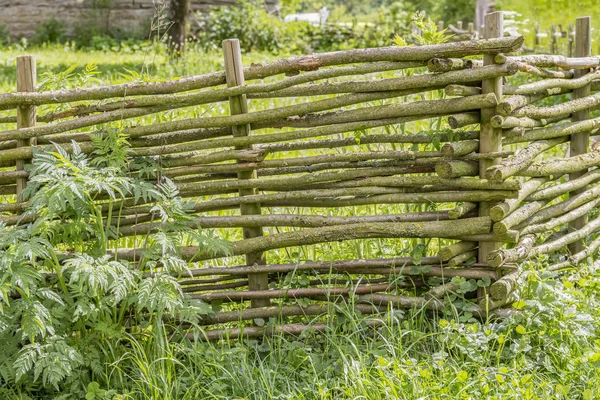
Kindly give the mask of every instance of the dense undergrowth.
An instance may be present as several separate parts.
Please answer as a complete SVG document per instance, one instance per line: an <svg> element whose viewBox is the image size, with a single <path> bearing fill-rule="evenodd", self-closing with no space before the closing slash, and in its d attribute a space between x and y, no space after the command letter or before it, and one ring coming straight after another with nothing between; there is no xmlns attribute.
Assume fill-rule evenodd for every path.
<svg viewBox="0 0 600 400"><path fill-rule="evenodd" d="M77 360L80 364L67 380L60 383L60 391L24 380L0 390L8 398L162 399L268 399L357 399L596 399L600 394L600 342L598 338L598 316L600 271L592 266L567 277L532 274L523 292L524 298L514 305L521 312L510 319L483 322L451 315L432 315L420 310L391 310L376 319L354 314L349 304L336 306L328 316L330 327L325 333L306 332L295 338L276 337L240 342L235 340L212 343L192 341L169 334L169 325L148 327L137 333L114 331L105 326L94 336L95 347L100 351L100 359ZM52 353L53 366L65 361ZM98 363L91 369L89 362Z"/></svg>

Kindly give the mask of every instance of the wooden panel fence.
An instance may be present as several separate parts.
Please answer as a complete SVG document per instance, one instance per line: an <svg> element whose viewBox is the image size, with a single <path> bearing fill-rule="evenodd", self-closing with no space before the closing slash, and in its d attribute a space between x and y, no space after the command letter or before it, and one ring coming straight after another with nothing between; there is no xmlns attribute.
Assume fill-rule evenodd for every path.
<svg viewBox="0 0 600 400"><path fill-rule="evenodd" d="M525 275L521 262L550 254L557 263L551 269L562 269L582 262L600 246L600 218L589 219L600 202L600 151L589 149L589 137L600 130L600 117L590 117L590 111L600 109L600 58L589 53L590 18L577 20L575 57L518 54L523 37L503 37L501 12L487 15L485 39L415 47L391 47L342 51L290 58L243 68L237 40L224 41L225 70L166 82L136 83L35 93L35 62L30 56L18 58L18 92L0 94L0 109L9 111L0 121L17 127L0 132L0 221L8 226L32 221L18 219L27 206L16 197L27 180L26 161L32 158L33 148L58 143L70 152L74 139L87 154L93 150L91 135L105 132L100 125L119 121L130 142L129 158L148 157L161 162L163 175L173 180L183 197L192 200L197 225L223 231L243 231L243 239L232 241L233 258L223 259L226 254L200 252L197 247L183 246L180 253L194 267L180 277L184 290L197 299L232 305L200 323L216 327L205 332L206 337L258 335L271 331L297 333L304 327L286 318L327 313L329 302L352 300L359 311L372 314L391 307L437 309L445 307L445 296L457 289L454 277L484 281L469 308L478 317L507 312L501 308L514 301L518 284ZM269 264L269 256L279 249L372 238L387 240L386 258L326 259ZM160 223L145 200L126 199L119 224L121 238L147 234ZM189 118L149 124L123 122L187 107L198 108L229 101L230 115ZM402 238L428 239L430 254L408 256ZM254 99L293 100L284 106L253 110ZM273 317L282 318L276 327L244 326L238 322ZM284 286L285 277L299 272L309 277L302 287ZM117 251L121 259L138 260L144 248L127 248ZM72 104L58 111L36 114L36 109L49 104ZM223 265L239 256L246 256L242 266ZM294 299L308 299L309 304L297 304ZM346 214L329 213L333 210L348 210Z"/></svg>

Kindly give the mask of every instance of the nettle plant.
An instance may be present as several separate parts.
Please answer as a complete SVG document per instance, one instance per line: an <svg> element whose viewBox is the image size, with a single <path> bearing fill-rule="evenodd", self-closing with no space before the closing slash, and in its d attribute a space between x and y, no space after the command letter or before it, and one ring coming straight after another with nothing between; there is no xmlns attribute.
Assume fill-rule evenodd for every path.
<svg viewBox="0 0 600 400"><path fill-rule="evenodd" d="M188 204L182 200L174 183L165 178L153 183L127 172L127 141L119 132L111 131L106 135L94 138L95 150L92 158L84 153L74 141L69 152L55 144L51 150L34 153L28 185L23 194L29 208L21 221L34 221L14 226L0 226L0 358L0 387L25 388L50 392L67 389L72 393L86 393L85 385L95 379L118 354L110 354L104 349L125 347L124 337L144 339L149 331L173 334L172 327L166 327L167 318L194 323L197 317L213 313L210 305L188 298L182 291L175 277L188 268L188 263L179 256L178 248L183 241L198 245L201 251L227 251L228 243L217 238L211 233L192 226ZM119 257L119 217L125 203L153 203L152 211L162 222L143 239L144 250L137 261L127 261Z"/></svg>

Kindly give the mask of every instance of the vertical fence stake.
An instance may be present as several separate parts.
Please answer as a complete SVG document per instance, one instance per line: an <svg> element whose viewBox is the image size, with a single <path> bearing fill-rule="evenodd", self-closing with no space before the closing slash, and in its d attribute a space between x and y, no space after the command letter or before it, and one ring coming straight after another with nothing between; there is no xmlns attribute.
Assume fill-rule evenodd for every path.
<svg viewBox="0 0 600 400"><path fill-rule="evenodd" d="M228 88L245 84L239 39L229 39L222 42L224 54L225 70L226 79ZM264 290L268 289L268 273L253 273L248 276L249 286L249 290ZM229 97L230 111L231 115L248 113L247 100L245 95ZM257 265L266 265L266 258L263 252L246 254L246 262L248 266ZM257 215L261 214L261 208L260 203L252 203L248 204L240 204L240 210L242 215ZM252 228L243 228L243 235L244 239L263 236L263 231L262 227L254 227ZM250 124L233 126L233 136L237 137L250 136ZM257 174L255 170L238 172L238 179L242 180L247 179L257 179ZM270 305L270 299L255 299L251 301L252 307L262 307ZM239 189L239 196L256 195L255 189ZM236 147L236 150L249 149L253 146L248 146Z"/></svg>
<svg viewBox="0 0 600 400"><path fill-rule="evenodd" d="M33 55L18 56L16 61L17 71L17 92L32 92L36 91L36 61ZM36 106L17 106L17 129L32 127L36 125ZM18 197L25 188L27 182L27 178L18 178L16 182L16 191ZM16 170L25 170L25 160L16 160ZM25 140L17 140L17 147L23 147L27 145ZM36 138L31 138L28 145L33 145L37 144Z"/></svg>
<svg viewBox="0 0 600 400"><path fill-rule="evenodd" d="M553 24L550 29L550 38L551 48L550 50L551 54L557 54L558 52L558 43L556 33L556 26L557 25Z"/></svg>
<svg viewBox="0 0 600 400"><path fill-rule="evenodd" d="M575 57L587 57L591 55L591 17L585 17L577 18L575 32ZM589 152L589 132L571 135L570 140L570 153L570 157ZM587 214L569 223L569 231L574 231L583 228L588 222ZM591 92L591 85L589 84L573 91L573 98L575 99L589 96ZM590 114L589 110L572 113L571 119L573 122L577 121L581 121L589 119ZM573 243L568 246L570 253L574 254L584 250L583 241L580 240ZM589 72L589 70L581 70L577 69L574 73L574 78L578 78ZM569 174L569 180L576 179L582 175L587 171L582 171ZM572 196L584 192L587 188L582 188L568 194Z"/></svg>
<svg viewBox="0 0 600 400"><path fill-rule="evenodd" d="M569 57L573 57L573 27L571 23L569 25L568 23L567 34L568 56Z"/></svg>
<svg viewBox="0 0 600 400"><path fill-rule="evenodd" d="M475 23L469 22L467 26L467 30L471 37L475 36L476 37L475 33L475 29L474 24Z"/></svg>
<svg viewBox="0 0 600 400"><path fill-rule="evenodd" d="M502 150L502 128L492 128L490 121L496 112L495 108L486 108L481 110L480 139L480 153L498 152ZM503 37L503 12L496 12L485 15L484 39ZM490 79L482 81L482 93L494 93L500 102L502 98L503 86L502 76L497 78ZM487 263L487 257L491 252L500 248L500 243L496 242L479 242L478 259L480 263ZM487 168L498 163L500 159L482 159L479 163L479 172L480 178L485 179L485 173ZM490 209L494 204L490 202L483 202L479 204L479 216L489 216ZM494 64L494 55L484 55L484 65L490 65Z"/></svg>

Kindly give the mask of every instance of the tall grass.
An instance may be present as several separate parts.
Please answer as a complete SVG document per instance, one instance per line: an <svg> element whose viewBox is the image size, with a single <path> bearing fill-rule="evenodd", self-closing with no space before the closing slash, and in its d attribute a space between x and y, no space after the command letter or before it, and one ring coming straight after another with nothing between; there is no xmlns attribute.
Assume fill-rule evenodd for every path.
<svg viewBox="0 0 600 400"><path fill-rule="evenodd" d="M525 296L518 306L520 313L508 319L497 321L458 320L451 308L443 315L432 315L423 310L408 311L392 309L376 318L356 314L352 309L352 301L335 307L325 316L330 325L324 333L306 331L298 337L267 337L261 340L206 342L181 339L167 340L167 330L150 330L144 343L126 338L120 345L128 349L95 380L104 388L116 388L125 398L138 399L484 399L596 399L600 394L600 342L597 330L600 272L591 267L562 280L552 276L532 275L524 291Z"/></svg>

